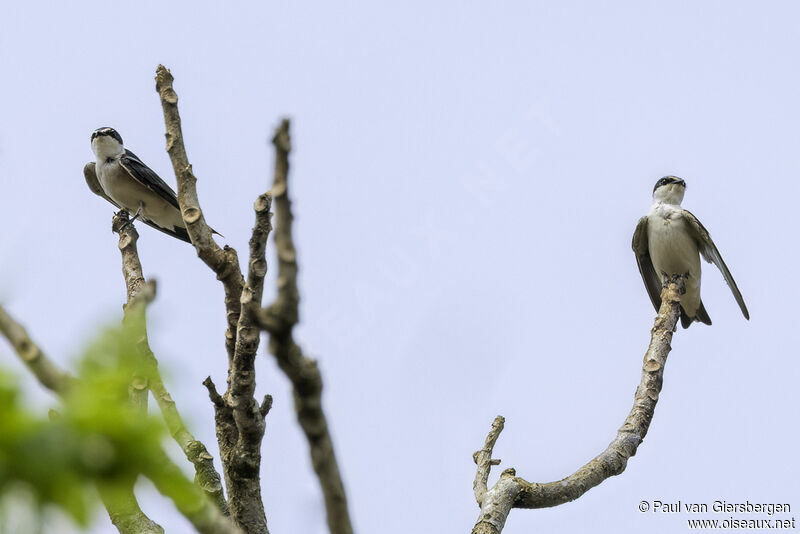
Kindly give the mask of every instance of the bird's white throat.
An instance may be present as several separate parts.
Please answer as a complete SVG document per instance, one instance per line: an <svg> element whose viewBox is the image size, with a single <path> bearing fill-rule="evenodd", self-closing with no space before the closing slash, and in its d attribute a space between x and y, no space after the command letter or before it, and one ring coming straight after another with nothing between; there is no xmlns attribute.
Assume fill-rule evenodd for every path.
<svg viewBox="0 0 800 534"><path fill-rule="evenodd" d="M685 193L685 186L674 183L672 184L667 184L657 188L654 192L653 196L654 204L668 204L678 206L681 204Z"/></svg>
<svg viewBox="0 0 800 534"><path fill-rule="evenodd" d="M124 146L111 136L104 135L95 137L92 141L92 149L96 157L98 163L102 163L108 158L114 158L124 153Z"/></svg>

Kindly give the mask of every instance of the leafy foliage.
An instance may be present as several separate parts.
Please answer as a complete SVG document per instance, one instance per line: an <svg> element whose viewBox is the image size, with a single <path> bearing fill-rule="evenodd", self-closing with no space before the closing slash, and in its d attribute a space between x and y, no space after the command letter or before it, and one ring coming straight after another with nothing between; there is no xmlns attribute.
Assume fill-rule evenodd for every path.
<svg viewBox="0 0 800 534"><path fill-rule="evenodd" d="M151 472L162 467L164 454L160 446L165 427L129 402L129 388L138 381L146 383L147 369L142 363L137 350L136 333L142 326L139 320L133 319L122 328L105 330L87 349L78 362L78 379L64 394L61 407L49 418L31 411L24 405L17 383L9 374L0 372L0 496L24 489L32 494L38 506L54 503L82 526L88 523L91 508L97 501L92 485L99 482L107 488L130 483L141 473Z"/></svg>

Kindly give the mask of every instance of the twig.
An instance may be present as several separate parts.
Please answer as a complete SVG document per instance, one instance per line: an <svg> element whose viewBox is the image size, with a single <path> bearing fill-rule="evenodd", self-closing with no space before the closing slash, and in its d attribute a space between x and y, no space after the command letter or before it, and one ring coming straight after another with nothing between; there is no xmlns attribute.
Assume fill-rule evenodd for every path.
<svg viewBox="0 0 800 534"><path fill-rule="evenodd" d="M500 460L494 460L491 458L494 446L499 436L503 429L505 420L502 416L497 416L494 421L485 443L484 448L474 453L473 458L477 466L476 477L473 486L476 499L479 505L483 501L483 497L488 490L487 486L488 478L492 465L499 465Z"/></svg>
<svg viewBox="0 0 800 534"><path fill-rule="evenodd" d="M219 407L224 406L224 401L217 391L215 385L209 375L203 382L203 384L207 389L209 393L209 397L213 404Z"/></svg>
<svg viewBox="0 0 800 534"><path fill-rule="evenodd" d="M571 475L559 481L541 484L528 482L516 476L512 469L505 471L495 486L486 490L485 481L487 477L492 447L502 427L497 428L497 418L487 439L487 445L475 455L478 468L475 485L475 495L481 508L480 515L472 534L499 534L502 530L510 508L539 508L556 506L576 499L611 476L619 475L625 470L628 459L635 454L649 428L663 383L664 366L671 347L670 343L680 314L680 296L684 291L685 281L680 275L671 279L661 292L662 304L651 333L651 341L644 357L641 382L637 388L632 409L615 438L603 452Z"/></svg>
<svg viewBox="0 0 800 534"><path fill-rule="evenodd" d="M259 410L262 415L265 419L272 407L273 399L271 395L265 395L261 405L260 404Z"/></svg>
<svg viewBox="0 0 800 534"><path fill-rule="evenodd" d="M137 333L139 337L137 344L144 365L147 371L147 376L142 378L151 390L171 434L195 469L195 482L216 505L224 515L228 515L228 507L224 497L220 476L214 467L212 457L203 443L195 439L186 427L177 409L174 401L166 389L158 368L158 363L149 345L145 322L145 306L155 297L155 284L145 282L137 249L138 234L125 212L121 211L113 219L112 228L119 236L119 247L122 259L122 268L127 290L127 302L125 308L126 320L130 320L135 314L137 323L142 325Z"/></svg>
<svg viewBox="0 0 800 534"><path fill-rule="evenodd" d="M301 349L294 341L292 331L298 321L299 295L297 284L298 267L292 233L292 220L291 203L288 191L288 179L290 143L290 125L288 120L283 120L272 140L277 153L272 191L275 207L275 242L278 259L278 292L273 304L258 314L259 325L270 334L270 350L293 385L295 405L298 421L309 443L312 463L321 485L326 507L327 521L331 534L351 534L353 530L347 506L347 500L325 415L322 409L321 395L323 383L316 361L304 356Z"/></svg>

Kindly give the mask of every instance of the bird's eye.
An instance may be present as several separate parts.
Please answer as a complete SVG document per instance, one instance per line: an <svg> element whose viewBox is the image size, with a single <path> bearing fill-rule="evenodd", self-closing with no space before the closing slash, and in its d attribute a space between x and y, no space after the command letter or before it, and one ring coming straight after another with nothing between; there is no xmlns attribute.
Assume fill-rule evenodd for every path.
<svg viewBox="0 0 800 534"><path fill-rule="evenodd" d="M106 158L106 163L111 163L113 160L113 158L109 157Z"/></svg>

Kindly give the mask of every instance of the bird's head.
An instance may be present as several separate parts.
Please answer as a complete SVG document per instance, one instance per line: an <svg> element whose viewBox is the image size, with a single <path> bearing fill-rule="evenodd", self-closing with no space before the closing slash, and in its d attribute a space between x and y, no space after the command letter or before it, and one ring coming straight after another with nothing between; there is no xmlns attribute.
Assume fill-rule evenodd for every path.
<svg viewBox="0 0 800 534"><path fill-rule="evenodd" d="M124 153L123 141L119 133L111 127L103 127L94 131L91 136L91 145L98 162L102 162L107 159L116 157Z"/></svg>
<svg viewBox="0 0 800 534"><path fill-rule="evenodd" d="M654 186L653 195L654 202L680 205L683 199L686 188L686 184L684 180L675 176L665 176L658 180Z"/></svg>

